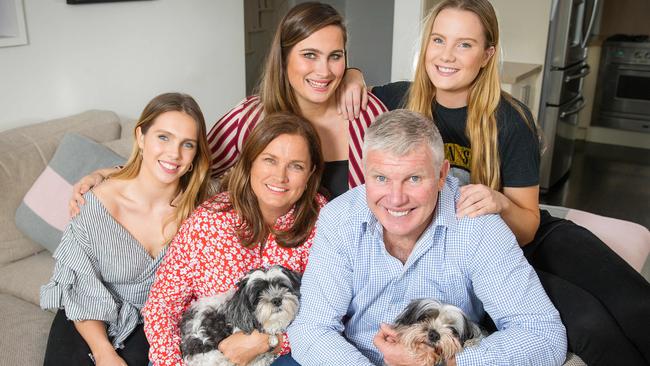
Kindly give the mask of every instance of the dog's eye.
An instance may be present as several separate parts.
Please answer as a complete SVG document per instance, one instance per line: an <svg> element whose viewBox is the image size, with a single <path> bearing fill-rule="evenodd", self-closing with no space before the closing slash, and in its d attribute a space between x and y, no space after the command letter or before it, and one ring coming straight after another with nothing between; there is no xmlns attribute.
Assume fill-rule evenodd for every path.
<svg viewBox="0 0 650 366"><path fill-rule="evenodd" d="M460 338L460 335L457 329L453 327L450 328L452 333L455 338Z"/></svg>

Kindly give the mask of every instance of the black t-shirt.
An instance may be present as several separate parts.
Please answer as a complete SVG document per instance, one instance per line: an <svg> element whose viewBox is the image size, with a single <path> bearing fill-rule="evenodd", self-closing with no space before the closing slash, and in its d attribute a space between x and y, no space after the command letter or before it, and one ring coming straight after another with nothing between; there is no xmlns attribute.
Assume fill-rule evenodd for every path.
<svg viewBox="0 0 650 366"><path fill-rule="evenodd" d="M327 190L330 195L327 199L331 200L348 191L349 189L348 182L349 168L349 164L348 160L343 160L339 161L335 161L325 162L323 175L321 181L321 185Z"/></svg>
<svg viewBox="0 0 650 366"><path fill-rule="evenodd" d="M525 187L539 184L539 166L540 162L539 143L536 131L527 123L512 105L502 97L497 110L498 147L501 167L501 178L503 187ZM467 115L467 107L457 108L447 108L434 102L432 112L433 118L441 134L445 148L445 156L450 161L452 168L452 174L459 179L461 185L468 184L469 180L471 156L471 147L469 138L465 135ZM390 110L404 107L410 82L396 82L373 88L372 93L380 99L386 106ZM533 120L530 112L524 104L518 102L531 122Z"/></svg>

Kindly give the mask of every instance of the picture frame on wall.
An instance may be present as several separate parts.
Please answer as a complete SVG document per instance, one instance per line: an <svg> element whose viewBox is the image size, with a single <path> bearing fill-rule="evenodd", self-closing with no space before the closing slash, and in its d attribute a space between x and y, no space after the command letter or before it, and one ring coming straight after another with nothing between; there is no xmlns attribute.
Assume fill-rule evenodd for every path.
<svg viewBox="0 0 650 366"><path fill-rule="evenodd" d="M0 47L4 47L19 46L28 44L26 25L25 17L24 13L23 0L0 0Z"/></svg>

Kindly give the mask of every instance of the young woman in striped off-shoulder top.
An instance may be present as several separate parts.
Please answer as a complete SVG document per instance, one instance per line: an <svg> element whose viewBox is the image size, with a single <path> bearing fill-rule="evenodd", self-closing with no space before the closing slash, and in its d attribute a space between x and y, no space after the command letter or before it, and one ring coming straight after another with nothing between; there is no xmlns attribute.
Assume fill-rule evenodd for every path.
<svg viewBox="0 0 650 366"><path fill-rule="evenodd" d="M209 166L209 160L204 119L200 108L190 96L177 93L167 93L155 97L145 108L135 128L135 140L132 153L125 167L105 182L83 195L86 202L78 215L71 220L55 253L56 264L52 278L41 290L41 308L59 308L52 325L45 357L44 365L147 365L149 346L143 331L143 319L140 311L148 295L156 271L165 253L167 244L176 232L181 222L206 198Z"/></svg>

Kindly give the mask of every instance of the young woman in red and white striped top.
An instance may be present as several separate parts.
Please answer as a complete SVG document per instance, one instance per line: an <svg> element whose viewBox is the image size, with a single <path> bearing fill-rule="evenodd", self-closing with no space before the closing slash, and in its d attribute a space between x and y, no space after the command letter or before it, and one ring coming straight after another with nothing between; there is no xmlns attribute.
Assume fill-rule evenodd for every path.
<svg viewBox="0 0 650 366"><path fill-rule="evenodd" d="M299 4L290 9L278 26L269 52L257 94L246 98L216 122L208 134L211 157L212 178L218 178L235 164L245 140L257 123L266 115L276 112L289 112L303 117L314 125L321 141L326 164L322 184L333 198L356 186L364 183L362 171L361 149L366 128L382 113L387 110L381 101L373 95L364 91L361 97L366 108L350 115L339 113L337 106L337 93L341 81L346 71L346 51L347 33L343 17L330 5L313 2ZM75 185L70 206L71 215L78 212L78 203L83 203L82 195L93 186L101 182L113 169L101 169L84 178Z"/></svg>

